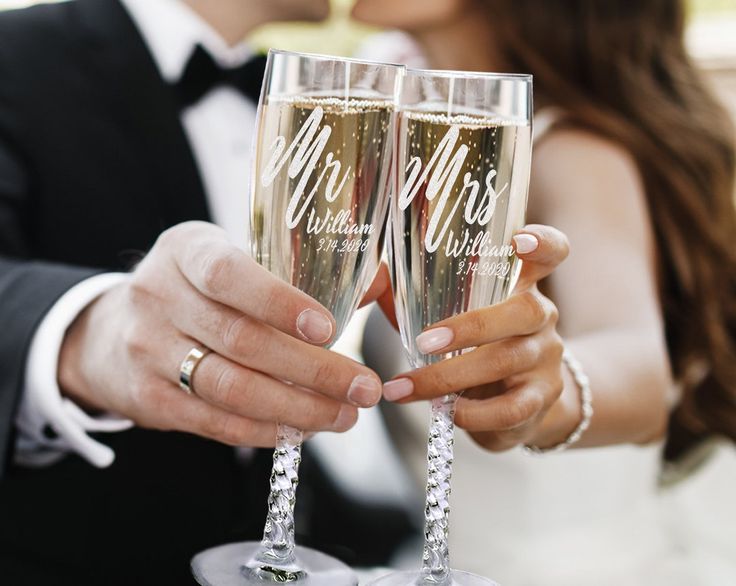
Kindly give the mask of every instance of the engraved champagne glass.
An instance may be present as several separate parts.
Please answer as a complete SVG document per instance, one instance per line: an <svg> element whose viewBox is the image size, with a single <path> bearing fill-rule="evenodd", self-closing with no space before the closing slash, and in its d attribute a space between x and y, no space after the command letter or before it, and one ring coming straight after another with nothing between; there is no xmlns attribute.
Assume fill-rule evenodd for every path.
<svg viewBox="0 0 736 586"><path fill-rule="evenodd" d="M396 105L403 66L273 50L269 52L258 112L250 201L250 239L253 257L270 272L315 298L335 316L337 340L376 274L382 252L382 234L387 212ZM279 425L271 477L267 516L262 542L231 544L213 548L194 556L191 567L196 580L204 586L227 586L292 582L306 586L318 585L351 586L358 584L357 576L345 564L316 550L294 545L294 508L303 432L286 425Z"/></svg>
<svg viewBox="0 0 736 586"><path fill-rule="evenodd" d="M396 197L392 199L389 231L391 268L398 321L403 344L413 368L420 368L457 354L423 355L414 343L417 335L430 325L455 315L505 300L514 288L521 266L510 241L514 233L524 225L531 156L532 114L532 76L419 70L406 69L398 107L398 129L394 168ZM450 569L448 539L454 428L453 420L457 393L433 400L428 446L428 472L425 514L425 540L421 571L392 573L372 583L377 586L442 585L476 586L495 584L490 580L465 572Z"/></svg>

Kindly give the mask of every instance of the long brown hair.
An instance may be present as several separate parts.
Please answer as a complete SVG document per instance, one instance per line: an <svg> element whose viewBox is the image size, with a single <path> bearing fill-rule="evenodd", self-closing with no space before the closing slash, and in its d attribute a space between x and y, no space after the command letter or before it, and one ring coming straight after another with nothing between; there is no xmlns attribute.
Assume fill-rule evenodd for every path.
<svg viewBox="0 0 736 586"><path fill-rule="evenodd" d="M683 386L684 395L671 420L671 443L684 435L722 434L736 440L736 221L733 196L735 160L733 127L724 109L718 104L690 60L683 45L684 7L680 0L479 0L493 23L493 50L510 71L533 73L537 104L561 106L574 123L619 143L633 155L643 180L658 251L660 295L665 320L667 343L674 376Z"/></svg>

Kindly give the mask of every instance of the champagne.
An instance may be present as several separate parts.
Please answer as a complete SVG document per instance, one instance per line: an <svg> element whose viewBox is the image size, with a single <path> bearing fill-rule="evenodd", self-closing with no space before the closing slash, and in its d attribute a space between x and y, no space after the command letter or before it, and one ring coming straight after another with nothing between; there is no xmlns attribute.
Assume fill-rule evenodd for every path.
<svg viewBox="0 0 736 586"><path fill-rule="evenodd" d="M414 339L426 327L454 315L502 301L510 294L518 277L521 264L515 255L511 243L512 236L524 223L529 174L531 130L530 124L506 119L404 111L399 114L399 129L396 158L397 166L396 204L393 209L391 236L393 248L392 273L403 342L415 367L441 360L448 355L425 356L418 351Z"/></svg>
<svg viewBox="0 0 736 586"><path fill-rule="evenodd" d="M251 213L251 240L255 259L272 273L310 295L332 312L337 324L336 338L340 334L375 275L382 252L382 236L388 204L387 191L390 174L393 116L393 103L379 100L301 97L266 101L262 108L257 144Z"/></svg>

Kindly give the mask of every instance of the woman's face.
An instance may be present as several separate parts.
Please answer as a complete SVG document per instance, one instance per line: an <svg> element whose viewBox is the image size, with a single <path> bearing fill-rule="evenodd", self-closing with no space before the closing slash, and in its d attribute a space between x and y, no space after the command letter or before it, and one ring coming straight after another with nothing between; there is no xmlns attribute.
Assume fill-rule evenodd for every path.
<svg viewBox="0 0 736 586"><path fill-rule="evenodd" d="M352 9L352 17L367 24L388 28L394 28L409 31L422 29L444 24L453 19L466 8L467 0L357 0Z"/></svg>

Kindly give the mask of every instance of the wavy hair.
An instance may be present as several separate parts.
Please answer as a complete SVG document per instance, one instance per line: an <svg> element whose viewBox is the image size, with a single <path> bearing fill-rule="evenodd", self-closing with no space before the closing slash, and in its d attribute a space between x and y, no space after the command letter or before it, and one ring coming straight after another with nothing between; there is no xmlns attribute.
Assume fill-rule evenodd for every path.
<svg viewBox="0 0 736 586"><path fill-rule="evenodd" d="M665 321L668 350L675 377L684 393L670 420L669 455L674 456L698 438L716 434L736 439L736 215L734 208L734 179L735 161L733 124L723 107L717 102L685 50L683 39L685 12L682 0L478 0L493 24L493 51L509 71L533 73L537 105L554 105L564 109L572 123L616 142L633 155L643 180L657 245L659 293Z"/></svg>

